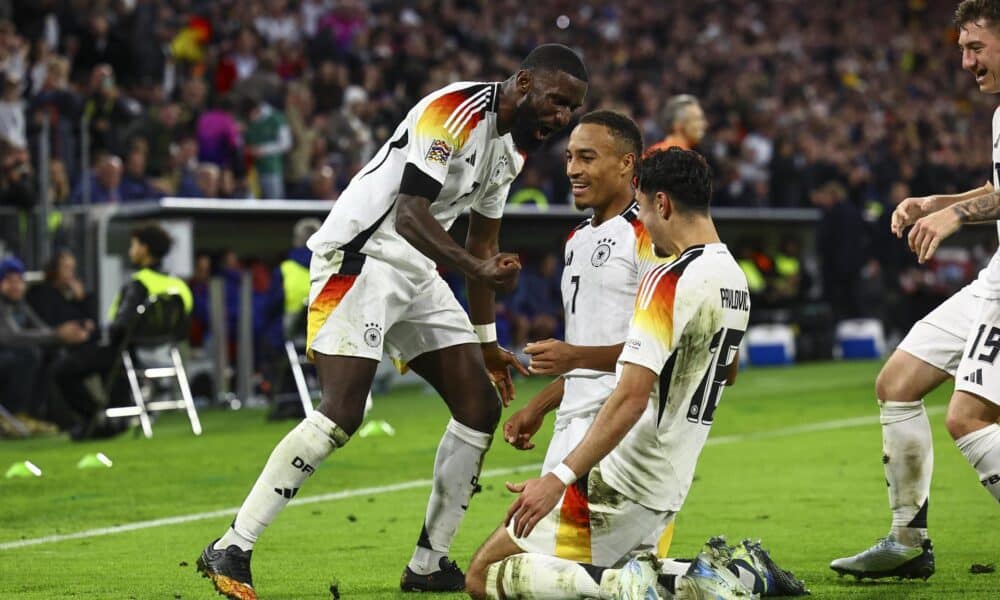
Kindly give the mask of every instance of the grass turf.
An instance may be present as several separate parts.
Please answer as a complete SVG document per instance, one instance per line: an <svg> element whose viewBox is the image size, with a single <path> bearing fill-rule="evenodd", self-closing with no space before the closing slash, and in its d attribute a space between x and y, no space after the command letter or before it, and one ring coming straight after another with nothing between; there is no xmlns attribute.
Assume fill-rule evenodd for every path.
<svg viewBox="0 0 1000 600"><path fill-rule="evenodd" d="M1000 598L1000 574L969 574L972 563L996 563L1000 557L1000 513L942 427L948 389L941 389L928 400L937 456L929 519L937 557L937 574L927 582L859 582L838 578L827 566L830 559L860 551L886 532L889 518L881 462L881 441L872 390L878 363L837 363L778 369L750 369L724 397L687 502L679 517L672 556L691 556L709 535L762 538L778 563L805 579L816 598ZM204 436L193 438L181 413L166 415L156 424L154 440L126 438L77 445L60 438L0 443L0 467L28 458L45 470L42 478L0 480L0 543L238 507L272 448L293 423L265 423L261 411L203 412ZM335 579L344 598L399 598L398 578L419 532L429 485L290 506L267 531L255 550L254 577L259 594L266 599L331 598L327 586ZM205 544L222 533L232 517L225 515L183 523L0 551L0 598L213 598L210 584L196 574L193 562ZM409 388L378 398L371 417L390 421L398 435L354 440L320 467L296 499L430 478L435 449L448 415L438 399ZM502 482L522 478L518 475L483 477L483 493L474 499L450 554L464 567L473 551L499 521L511 499ZM549 430L544 427L535 452L517 452L498 439L486 461L486 470L538 464ZM111 469L77 470L75 464L84 453L103 451L116 462ZM521 381L517 404L523 403L545 382Z"/></svg>

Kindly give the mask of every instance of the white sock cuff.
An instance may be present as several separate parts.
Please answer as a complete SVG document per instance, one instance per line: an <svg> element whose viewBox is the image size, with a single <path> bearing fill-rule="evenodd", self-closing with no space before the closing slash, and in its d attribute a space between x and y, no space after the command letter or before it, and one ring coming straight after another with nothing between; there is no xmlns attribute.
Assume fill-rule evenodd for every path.
<svg viewBox="0 0 1000 600"><path fill-rule="evenodd" d="M473 429L460 423L452 417L447 426L446 431L454 435L466 443L474 447L485 451L490 447L493 436Z"/></svg>
<svg viewBox="0 0 1000 600"><path fill-rule="evenodd" d="M922 416L926 417L926 413L923 401L911 402L881 401L879 401L880 413L880 424L885 425L899 423Z"/></svg>
<svg viewBox="0 0 1000 600"><path fill-rule="evenodd" d="M955 441L957 446L973 467L976 467L978 463L990 449L1000 446L1000 424L993 424L979 430L969 433Z"/></svg>
<svg viewBox="0 0 1000 600"><path fill-rule="evenodd" d="M319 433L328 438L335 448L343 447L349 441L350 437L343 429L330 419L315 409L303 420L303 424L313 426Z"/></svg>

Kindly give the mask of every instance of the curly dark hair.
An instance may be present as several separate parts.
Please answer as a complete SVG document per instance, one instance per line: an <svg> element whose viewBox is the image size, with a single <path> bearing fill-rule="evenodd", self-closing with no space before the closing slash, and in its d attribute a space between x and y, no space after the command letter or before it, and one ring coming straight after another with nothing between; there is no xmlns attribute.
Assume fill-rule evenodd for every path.
<svg viewBox="0 0 1000 600"><path fill-rule="evenodd" d="M682 149L678 147L673 147L665 151L655 151L643 159L640 167L639 190L649 197L658 192L663 192L676 202L675 206L683 212L708 213L712 191L712 171L703 157L696 152Z"/></svg>
<svg viewBox="0 0 1000 600"><path fill-rule="evenodd" d="M1000 0L963 0L956 8L953 19L953 23L956 27L960 28L967 24L983 19L992 27L1000 27Z"/></svg>
<svg viewBox="0 0 1000 600"><path fill-rule="evenodd" d="M605 127L616 141L624 147L626 153L632 153L637 161L641 156L643 145L642 134L637 124L629 117L617 112L606 110L598 110L585 114L580 120L580 124L593 124Z"/></svg>
<svg viewBox="0 0 1000 600"><path fill-rule="evenodd" d="M169 252L173 243L171 236L158 224L150 222L140 224L133 228L130 235L141 243L147 246L150 254L156 262L160 262Z"/></svg>

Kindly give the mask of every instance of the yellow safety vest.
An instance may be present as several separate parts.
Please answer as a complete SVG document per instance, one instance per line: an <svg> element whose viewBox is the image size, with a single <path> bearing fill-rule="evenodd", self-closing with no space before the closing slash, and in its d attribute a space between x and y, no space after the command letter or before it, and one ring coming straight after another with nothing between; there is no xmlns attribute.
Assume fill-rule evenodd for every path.
<svg viewBox="0 0 1000 600"><path fill-rule="evenodd" d="M529 203L533 203L538 209L543 211L548 209L548 200L544 193L539 188L527 187L519 190L511 196L507 203L509 205L519 205Z"/></svg>
<svg viewBox="0 0 1000 600"><path fill-rule="evenodd" d="M754 261L747 259L740 259L738 263L747 280L749 291L754 292L762 291L766 287L766 282L764 277L760 270Z"/></svg>
<svg viewBox="0 0 1000 600"><path fill-rule="evenodd" d="M286 315L298 314L307 305L310 289L310 276L308 268L293 260L287 259L280 264L280 270L283 278L284 298L284 311Z"/></svg>
<svg viewBox="0 0 1000 600"><path fill-rule="evenodd" d="M132 279L138 281L144 285L150 297L157 296L175 295L181 297L186 313L191 314L193 307L193 296L187 284L180 278L162 273L150 268L144 268L132 274ZM122 296L120 292L112 303L109 313L109 319L114 320Z"/></svg>
<svg viewBox="0 0 1000 600"><path fill-rule="evenodd" d="M800 270L800 263L798 259L787 255L779 254L774 257L775 265L775 269L778 275L783 276L790 276L797 275Z"/></svg>

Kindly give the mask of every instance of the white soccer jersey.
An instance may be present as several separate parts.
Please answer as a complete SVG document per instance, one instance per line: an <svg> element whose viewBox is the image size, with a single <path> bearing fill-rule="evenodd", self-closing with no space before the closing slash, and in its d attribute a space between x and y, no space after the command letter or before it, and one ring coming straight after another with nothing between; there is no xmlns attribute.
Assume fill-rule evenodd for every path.
<svg viewBox="0 0 1000 600"><path fill-rule="evenodd" d="M1000 249L992 257L987 266L982 269L972 287L972 293L978 297L994 299L1000 299ZM994 112L992 123L992 139L993 181L994 189L1000 190L1000 106ZM998 237L1000 239L1000 220L997 221Z"/></svg>
<svg viewBox="0 0 1000 600"><path fill-rule="evenodd" d="M397 195L406 164L412 165L442 186L429 210L446 231L466 208L470 208L489 218L501 218L511 183L523 167L524 157L517 149L510 134L498 135L496 119L501 83L463 82L450 85L425 97L410 111L391 137L364 168L358 172L336 202L320 230L309 239L308 248L324 257L337 250L361 253L387 262L407 273L421 276L434 272L435 265L400 236L395 229Z"/></svg>
<svg viewBox="0 0 1000 600"><path fill-rule="evenodd" d="M657 259L652 251L652 242L638 218L638 206L633 203L623 213L594 227L589 218L571 232L564 249L564 267L561 283L565 320L565 338L568 343L583 346L607 346L624 342L632 314L636 291L640 277L649 266L668 259ZM564 395L556 416L557 423L596 412L615 388L615 374L588 369L576 369L564 375Z"/></svg>
<svg viewBox="0 0 1000 600"><path fill-rule="evenodd" d="M659 375L645 411L626 437L601 463L601 470L608 483L634 501L653 510L679 511L692 483L696 463L709 432L728 372L748 323L750 299L746 277L723 243L690 247L670 264L654 267L641 280L635 303L635 311L619 364L631 363L648 368Z"/></svg>

